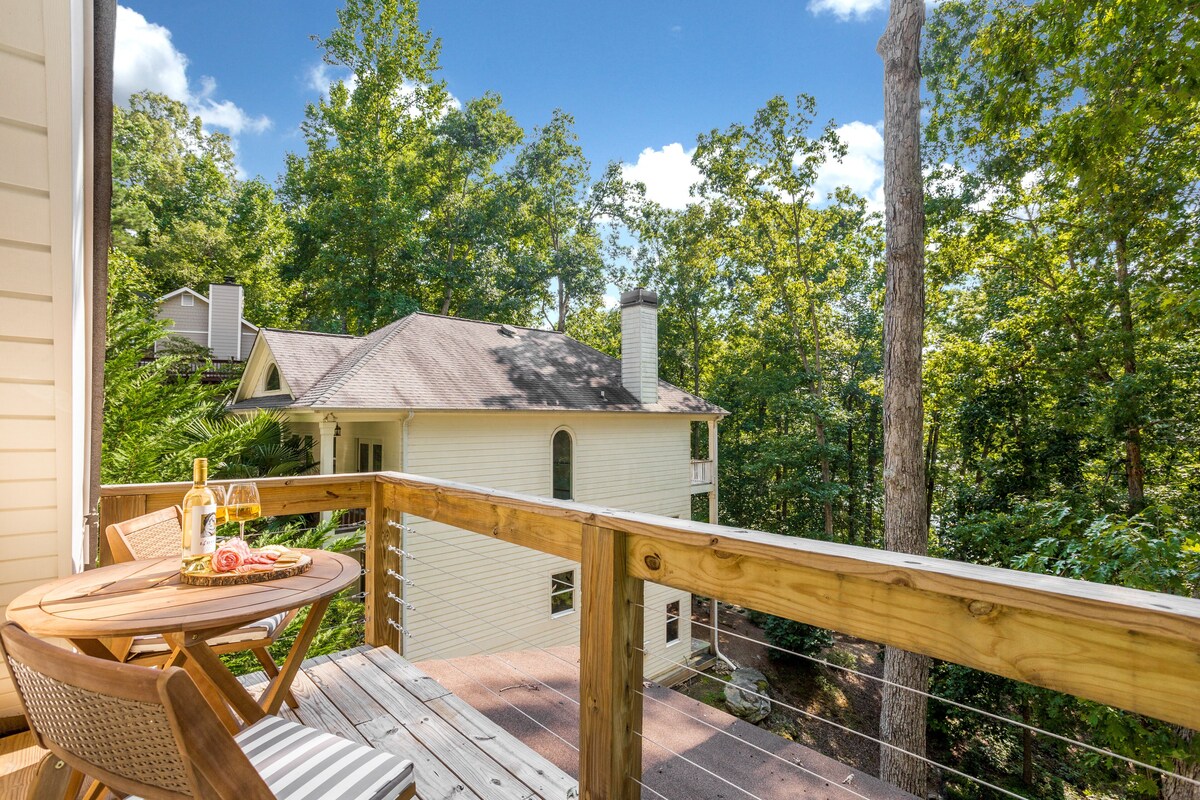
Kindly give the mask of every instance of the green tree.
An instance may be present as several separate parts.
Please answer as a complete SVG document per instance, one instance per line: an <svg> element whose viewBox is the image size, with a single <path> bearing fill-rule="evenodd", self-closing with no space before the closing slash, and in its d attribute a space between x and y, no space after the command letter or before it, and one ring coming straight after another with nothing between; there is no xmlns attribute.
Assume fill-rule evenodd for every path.
<svg viewBox="0 0 1200 800"><path fill-rule="evenodd" d="M834 486L828 437L828 381L822 311L836 295L837 278L830 274L836 242L830 234L831 216L814 209L817 172L828 158L840 158L845 151L830 121L815 138L809 138L817 107L814 98L801 94L793 107L782 97L774 97L757 113L751 126L738 125L699 136L694 161L704 176L700 191L715 202L729 248L756 273L757 293L779 303L809 397L820 468L820 488L825 537L834 537L834 501L838 491Z"/></svg>
<svg viewBox="0 0 1200 800"><path fill-rule="evenodd" d="M613 265L606 261L605 221L611 219L622 219L636 207L638 188L623 179L619 164L609 164L600 179L592 181L590 163L585 157L573 127L573 116L556 108L549 123L537 130L518 155L510 176L520 198L525 236L525 258L528 271L545 283L546 298L553 311L545 316L558 332L568 331L568 317L577 308L595 304L613 274ZM554 281L553 299L549 298L550 281Z"/></svg>
<svg viewBox="0 0 1200 800"><path fill-rule="evenodd" d="M449 101L443 84L434 81L440 44L418 25L416 0L349 0L338 12L339 26L320 42L326 63L348 71L347 78L333 82L326 97L307 107L302 129L306 147L305 155L289 154L282 192L296 244L288 277L302 282L299 300L307 312L310 326L363 334L421 306L422 279L417 267L420 244L421 195L419 157L428 149L432 132Z"/></svg>

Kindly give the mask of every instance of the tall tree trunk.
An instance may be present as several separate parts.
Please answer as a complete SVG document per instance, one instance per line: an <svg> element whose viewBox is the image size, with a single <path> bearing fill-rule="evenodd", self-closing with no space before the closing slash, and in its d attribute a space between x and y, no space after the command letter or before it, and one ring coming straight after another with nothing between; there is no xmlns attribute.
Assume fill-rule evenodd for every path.
<svg viewBox="0 0 1200 800"><path fill-rule="evenodd" d="M940 435L940 424L938 415L935 411L932 417L927 439L925 454L926 486L926 528L928 531L931 521L933 494L935 489L939 439Z"/></svg>
<svg viewBox="0 0 1200 800"><path fill-rule="evenodd" d="M865 541L870 544L874 539L874 524L875 496L876 478L878 470L877 445L877 431L879 424L878 407L873 398L869 400L867 431L867 487Z"/></svg>
<svg viewBox="0 0 1200 800"><path fill-rule="evenodd" d="M857 517L856 510L858 498L858 492L854 445L854 426L852 413L852 403L848 397L847 404L847 483L848 487L846 524L847 530L847 542L851 544L857 544Z"/></svg>
<svg viewBox="0 0 1200 800"><path fill-rule="evenodd" d="M923 194L920 152L920 40L924 17L924 0L891 0L889 20L877 48L884 64L886 274L884 336L884 528L887 549L925 555L928 544L923 446L922 359L924 309ZM910 754L925 756L927 698L903 687L928 691L928 658L890 647L886 648L880 725L881 745L880 778L922 798L928 792L926 763Z"/></svg>
<svg viewBox="0 0 1200 800"><path fill-rule="evenodd" d="M1172 766L1173 772L1181 777L1167 776L1161 776L1160 794L1161 800L1200 800L1200 787L1191 781L1200 781L1200 764L1193 760L1184 760L1176 759ZM1173 726L1174 732L1182 738L1185 743L1190 743L1195 735L1194 731L1181 727Z"/></svg>
<svg viewBox="0 0 1200 800"><path fill-rule="evenodd" d="M1141 444L1142 432L1140 423L1141 415L1140 392L1136 386L1137 369L1127 245L1123 236L1116 240L1117 284L1123 370L1127 382L1124 413L1128 416L1125 433L1126 472L1129 510L1132 515L1140 512L1145 506L1145 478Z"/></svg>

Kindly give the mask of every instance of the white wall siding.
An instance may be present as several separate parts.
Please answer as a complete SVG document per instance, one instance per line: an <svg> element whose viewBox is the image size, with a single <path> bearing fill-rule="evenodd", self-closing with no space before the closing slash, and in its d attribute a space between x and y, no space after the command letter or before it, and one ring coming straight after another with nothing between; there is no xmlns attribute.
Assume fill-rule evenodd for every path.
<svg viewBox="0 0 1200 800"><path fill-rule="evenodd" d="M212 284L209 288L209 345L215 359L235 359L243 357L239 352L242 312L243 290L240 285L220 284Z"/></svg>
<svg viewBox="0 0 1200 800"><path fill-rule="evenodd" d="M0 615L16 595L78 567L83 547L83 465L86 459L86 418L87 306L90 295L90 221L83 191L90 177L90 131L85 131L84 108L90 104L90 74L80 44L91 32L83 1L7 0L0 5L0 151ZM19 713L6 677L0 679L0 722Z"/></svg>
<svg viewBox="0 0 1200 800"><path fill-rule="evenodd" d="M208 346L208 320L209 314L207 301L185 293L171 297L161 303L156 313L157 318L169 322L170 332L182 336L204 346ZM182 299L186 295L194 303L190 306L183 306Z"/></svg>
<svg viewBox="0 0 1200 800"><path fill-rule="evenodd" d="M409 424L408 472L543 496L551 496L551 437L560 427L570 430L574 439L574 488L577 501L686 518L690 512L689 421L664 415L618 414L450 414L418 412ZM414 635L405 641L406 655L415 660L578 642L578 600L575 613L550 617L550 574L574 568L578 582L579 565L490 538L409 517L414 532L407 535L406 546L416 557L405 562L406 573L415 583L405 591L415 609L405 613L404 624ZM681 602L681 640L690 640L690 595L658 585L647 585L647 647L657 658L647 659L647 675L665 673L663 657L678 659L687 654L687 644L665 649L665 607L672 599Z"/></svg>

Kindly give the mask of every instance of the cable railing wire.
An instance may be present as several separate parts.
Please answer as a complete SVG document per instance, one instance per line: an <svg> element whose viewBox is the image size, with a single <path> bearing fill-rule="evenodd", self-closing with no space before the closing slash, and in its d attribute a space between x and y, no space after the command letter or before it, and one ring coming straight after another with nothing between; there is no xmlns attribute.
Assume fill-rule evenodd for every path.
<svg viewBox="0 0 1200 800"><path fill-rule="evenodd" d="M420 531L410 526L402 526L397 524L392 527L401 528L407 532L438 544L448 546L470 555L476 559L480 558L479 552L450 541L449 538L439 538ZM532 570L528 568L513 564L508 561L498 562L502 563L504 567L540 580L546 580L545 572ZM570 563L578 565L578 561Z"/></svg>
<svg viewBox="0 0 1200 800"><path fill-rule="evenodd" d="M798 770L807 775L825 781L829 779L795 762L789 760L773 752L755 744L733 732L722 729L708 721L693 715L671 704L650 695L643 691L637 692L644 698L666 707L681 714L747 746ZM848 787L842 787L849 793L863 800L871 800L864 795Z"/></svg>
<svg viewBox="0 0 1200 800"><path fill-rule="evenodd" d="M512 663L499 654L480 652L473 654L496 659L535 682L554 692L579 707L580 702ZM432 616L418 608L414 610L444 630L456 636L473 648L478 647L478 645ZM442 659L448 661L453 659Z"/></svg>
<svg viewBox="0 0 1200 800"><path fill-rule="evenodd" d="M690 623L711 630L815 663L874 681L880 684L912 693L963 710L975 713L998 722L1007 723L1030 732L1057 740L1069 745L1080 747L1099 755L1121 761L1163 776L1171 777L1199 786L1200 781L1113 751L1056 733L1025 722L948 698L914 687L907 686L817 657L801 653L767 642L761 641L725 628L720 628L692 619ZM662 615L671 616L666 610L636 603L637 607Z"/></svg>
<svg viewBox="0 0 1200 800"><path fill-rule="evenodd" d="M670 800L670 799L655 789L649 786L639 779L630 775L628 778L633 781L642 788L652 793L662 800Z"/></svg>
<svg viewBox="0 0 1200 800"><path fill-rule="evenodd" d="M411 586L428 594L475 619L484 623L507 635L540 651L574 668L578 668L578 665L547 650L543 647L518 634L514 633L492 620L486 619L456 603L414 582ZM415 561L463 583L482 589L478 584L463 577L424 560L414 556Z"/></svg>
<svg viewBox="0 0 1200 800"><path fill-rule="evenodd" d="M562 742L577 753L579 752L579 747L562 736L506 698L502 694L488 686L477 678L463 669L451 659L442 659L441 662L450 666L465 677L493 695L539 727Z"/></svg>
<svg viewBox="0 0 1200 800"><path fill-rule="evenodd" d="M821 722L847 733L860 737L949 773L953 774L1016 800L1032 800L1026 796L1019 794L926 757L826 718L739 685L738 690L743 693L760 698L813 720ZM655 658L700 676L711 677L689 665L637 648L644 656Z"/></svg>
<svg viewBox="0 0 1200 800"><path fill-rule="evenodd" d="M755 800L764 800L764 799L696 762L668 747L646 736L638 730L637 734L644 742L648 742L679 758L694 767L738 791Z"/></svg>

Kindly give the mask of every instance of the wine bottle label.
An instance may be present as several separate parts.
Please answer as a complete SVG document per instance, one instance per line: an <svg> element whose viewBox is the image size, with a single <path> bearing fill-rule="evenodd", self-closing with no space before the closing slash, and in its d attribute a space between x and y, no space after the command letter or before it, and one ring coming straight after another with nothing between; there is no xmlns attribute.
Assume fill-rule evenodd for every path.
<svg viewBox="0 0 1200 800"><path fill-rule="evenodd" d="M187 555L195 556L208 554L214 552L216 548L216 505L196 505L187 510L189 518L185 521L192 536L184 538L188 542Z"/></svg>

